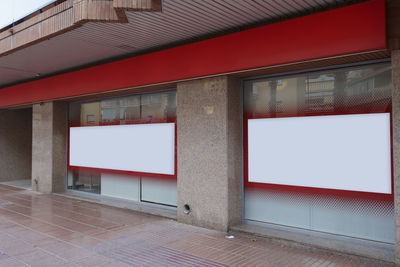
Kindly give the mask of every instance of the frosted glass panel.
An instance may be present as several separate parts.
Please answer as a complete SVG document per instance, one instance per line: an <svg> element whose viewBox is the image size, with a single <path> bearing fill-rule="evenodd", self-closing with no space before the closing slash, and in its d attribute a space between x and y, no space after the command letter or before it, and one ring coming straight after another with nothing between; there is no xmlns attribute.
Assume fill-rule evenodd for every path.
<svg viewBox="0 0 400 267"><path fill-rule="evenodd" d="M374 114L338 115L322 116L256 119L248 119L248 177L250 182L264 183L332 189L391 194L391 159L390 136L390 113L384 113Z"/></svg>
<svg viewBox="0 0 400 267"><path fill-rule="evenodd" d="M107 173L101 173L101 195L112 197L125 199L129 200L140 201L140 177L124 175L111 174Z"/></svg>
<svg viewBox="0 0 400 267"><path fill-rule="evenodd" d="M267 189L247 188L245 194L244 218L252 221L265 222L318 231L379 241L391 243L395 241L393 212L394 214L394 206L393 201L372 199L362 199L355 197L342 197L334 195L330 196L325 194L303 194L298 192Z"/></svg>
<svg viewBox="0 0 400 267"><path fill-rule="evenodd" d="M177 206L177 181L174 179L157 178L144 177L142 180L142 201L146 201L148 202L164 204L173 206Z"/></svg>
<svg viewBox="0 0 400 267"><path fill-rule="evenodd" d="M70 127L70 165L74 166L116 170L173 175L175 163L175 123L155 123L151 124L123 125L108 126Z"/></svg>

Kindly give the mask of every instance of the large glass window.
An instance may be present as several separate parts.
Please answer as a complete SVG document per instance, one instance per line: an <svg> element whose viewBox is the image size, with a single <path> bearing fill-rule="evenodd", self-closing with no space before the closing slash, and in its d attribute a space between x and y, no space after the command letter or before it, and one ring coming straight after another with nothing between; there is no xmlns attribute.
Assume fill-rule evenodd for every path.
<svg viewBox="0 0 400 267"><path fill-rule="evenodd" d="M244 176L244 216L246 220L269 223L385 242L394 243L394 206L391 185L391 146L390 125L392 77L390 63L375 64L250 80L244 82L244 156L245 171Z"/></svg>
<svg viewBox="0 0 400 267"><path fill-rule="evenodd" d="M252 118L263 117L285 117L315 115L344 114L371 113L388 111L391 107L391 68L389 64L378 64L366 66L309 73L290 76L255 80L256 81L249 81L245 83L245 115Z"/></svg>
<svg viewBox="0 0 400 267"><path fill-rule="evenodd" d="M153 122L162 122L175 121L176 113L176 94L174 90L169 92L164 92L148 94L128 96L124 97L101 100L91 102L71 103L69 113L70 114L69 119L70 124L78 126L103 125L116 125Z"/></svg>
<svg viewBox="0 0 400 267"><path fill-rule="evenodd" d="M176 118L176 91L161 92L128 96L92 101L71 103L69 110L69 122L71 127L84 126L96 126L119 125L151 123L158 123L175 122ZM144 176L137 176L110 172L99 169L81 168L69 167L68 174L68 189L81 191L117 197L134 200L141 200L141 187L143 183ZM174 200L176 197L167 196L169 199L166 204L171 205L175 205ZM112 137L101 142L113 142ZM153 188L145 188L151 192L159 188ZM172 187L176 186L176 179L173 183ZM154 180L154 176L149 178Z"/></svg>

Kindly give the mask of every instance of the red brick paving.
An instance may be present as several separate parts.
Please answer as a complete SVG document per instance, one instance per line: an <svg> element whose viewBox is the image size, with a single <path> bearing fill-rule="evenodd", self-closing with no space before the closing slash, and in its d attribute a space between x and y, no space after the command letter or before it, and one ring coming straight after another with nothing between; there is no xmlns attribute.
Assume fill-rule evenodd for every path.
<svg viewBox="0 0 400 267"><path fill-rule="evenodd" d="M299 248L285 247L278 244L261 240L254 240L247 237L237 237L233 239L226 239L224 233L178 223L172 220L161 218L140 213L52 195L44 195L3 185L0 185L0 266L63 266L181 266L247 266L379 266L376 262L360 261L348 257L320 252L313 252Z"/></svg>

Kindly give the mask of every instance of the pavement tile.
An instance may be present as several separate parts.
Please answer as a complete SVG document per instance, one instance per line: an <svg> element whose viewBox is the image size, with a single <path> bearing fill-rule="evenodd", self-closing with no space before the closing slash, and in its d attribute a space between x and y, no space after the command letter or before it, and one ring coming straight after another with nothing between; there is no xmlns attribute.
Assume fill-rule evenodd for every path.
<svg viewBox="0 0 400 267"><path fill-rule="evenodd" d="M232 239L225 239L225 233L178 223L172 220L121 209L53 195L42 195L23 190L16 190L10 187L0 185L0 201L5 205L0 205L0 266L54 266L58 267L81 266L114 266L118 267L135 266L200 266L247 266L378 266L375 262L354 260L348 257L284 246L263 240L239 236Z"/></svg>
<svg viewBox="0 0 400 267"><path fill-rule="evenodd" d="M4 259L0 260L0 267L18 267L22 266L26 267L27 265L21 262L20 262L13 258L7 258L9 259Z"/></svg>
<svg viewBox="0 0 400 267"><path fill-rule="evenodd" d="M40 249L36 249L36 250L23 254L16 256L15 258L31 266L36 267L53 267L67 263L67 261L59 258L53 255L46 253Z"/></svg>

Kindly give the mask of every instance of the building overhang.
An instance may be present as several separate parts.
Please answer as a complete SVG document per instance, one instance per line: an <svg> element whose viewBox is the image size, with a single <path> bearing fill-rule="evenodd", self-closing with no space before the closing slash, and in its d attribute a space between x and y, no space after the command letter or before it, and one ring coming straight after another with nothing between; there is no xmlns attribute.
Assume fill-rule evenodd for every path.
<svg viewBox="0 0 400 267"><path fill-rule="evenodd" d="M131 88L172 83L178 81L227 74L241 74L278 67L291 66L303 63L312 63L351 57L361 59L387 56L385 6L385 0L375 0L367 2L265 26L155 52L105 64L0 89L0 107L12 106L81 96L125 90Z"/></svg>
<svg viewBox="0 0 400 267"><path fill-rule="evenodd" d="M34 16L30 16L24 21L12 27L4 29L0 32L0 57L15 52L15 51L61 34L81 26L86 23L91 22L116 23L128 23L128 19L124 11L161 12L161 0L140 0L134 1L112 0L67 0L55 5L53 4L43 12Z"/></svg>
<svg viewBox="0 0 400 267"><path fill-rule="evenodd" d="M336 0L261 1L246 0L236 1L223 1L207 0L197 1L175 0L58 0L53 3L28 16L14 24L0 31L0 88L16 84L47 77L142 54L162 50L184 44L196 42L227 34L291 19L354 4L365 0L340 1Z"/></svg>

